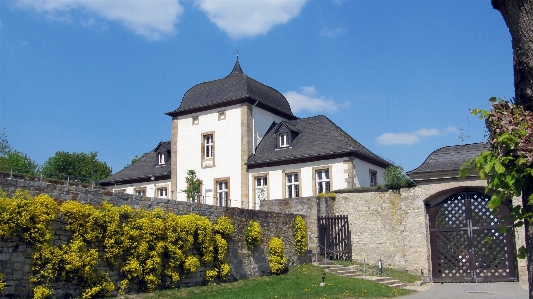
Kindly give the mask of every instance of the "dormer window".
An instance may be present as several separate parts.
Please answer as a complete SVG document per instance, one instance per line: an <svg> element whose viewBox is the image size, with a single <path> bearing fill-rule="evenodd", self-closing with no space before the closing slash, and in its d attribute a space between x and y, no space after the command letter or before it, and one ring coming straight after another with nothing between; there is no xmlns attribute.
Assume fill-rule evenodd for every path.
<svg viewBox="0 0 533 299"><path fill-rule="evenodd" d="M280 133L279 136L279 147L288 147L289 145L289 134L287 133Z"/></svg>
<svg viewBox="0 0 533 299"><path fill-rule="evenodd" d="M160 165L164 165L165 163L165 154L161 152L159 153L158 154L158 164Z"/></svg>

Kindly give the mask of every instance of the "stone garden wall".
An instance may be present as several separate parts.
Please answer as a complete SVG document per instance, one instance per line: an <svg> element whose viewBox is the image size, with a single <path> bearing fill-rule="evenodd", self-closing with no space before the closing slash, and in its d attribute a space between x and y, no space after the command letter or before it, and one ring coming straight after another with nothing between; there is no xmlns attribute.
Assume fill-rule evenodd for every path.
<svg viewBox="0 0 533 299"><path fill-rule="evenodd" d="M0 188L10 196L18 189L27 189L33 195L44 193L49 195L59 203L68 200L76 200L82 203L87 203L96 207L106 201L115 205L129 205L135 208L144 208L149 209L160 208L167 212L179 215L193 213L206 217L213 222L218 218L225 215L230 218L235 228L235 233L228 241L229 248L228 262L231 266L231 280L255 277L270 274L268 262L268 242L274 236L279 237L283 240L287 259L287 265L291 267L301 263L310 261L307 256L299 257L296 253L294 244L292 224L296 215L280 212L272 212L234 208L219 207L194 203L178 202L173 200L144 198L139 196L112 192L108 190L90 189L74 186L66 186L25 179L12 179L0 176ZM7 287L0 295L4 298L18 298L31 297L32 287L29 282L32 248L21 242L14 240L0 241L0 272ZM260 223L262 230L262 240L260 245L253 250L249 250L244 239L243 231L249 220L254 220ZM56 245L68 241L71 234L65 230L65 224L58 220L52 224L54 232ZM200 268L196 273L180 281L180 286L203 285L206 268ZM62 291L56 293L57 297L80 294L75 286L64 284L54 287ZM108 272L114 281L118 280L119 275L105 264L101 264L98 269ZM307 220L306 215L301 215Z"/></svg>

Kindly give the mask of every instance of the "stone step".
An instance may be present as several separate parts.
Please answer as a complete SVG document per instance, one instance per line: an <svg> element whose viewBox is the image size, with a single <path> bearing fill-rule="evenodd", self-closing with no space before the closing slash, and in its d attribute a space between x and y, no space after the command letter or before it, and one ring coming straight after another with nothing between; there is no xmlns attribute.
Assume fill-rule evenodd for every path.
<svg viewBox="0 0 533 299"><path fill-rule="evenodd" d="M326 260L326 261L312 263L315 265L323 268L326 272L337 275L342 276L358 278L362 278L383 284L393 288L404 288L408 285L402 283L398 280L393 279L389 277L379 276L366 276L362 273L358 267L354 266L343 267L332 262Z"/></svg>
<svg viewBox="0 0 533 299"><path fill-rule="evenodd" d="M395 284L389 285L389 287L394 288L405 288L407 285L404 283L399 283Z"/></svg>

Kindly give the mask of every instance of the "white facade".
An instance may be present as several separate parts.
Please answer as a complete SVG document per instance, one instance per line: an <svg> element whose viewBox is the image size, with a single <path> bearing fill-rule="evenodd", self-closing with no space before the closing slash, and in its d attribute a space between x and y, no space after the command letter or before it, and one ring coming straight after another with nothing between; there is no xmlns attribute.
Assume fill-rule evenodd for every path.
<svg viewBox="0 0 533 299"><path fill-rule="evenodd" d="M248 201L242 203L242 186L248 186L248 175L243 169L243 164L263 137L273 122L278 122L284 119L264 110L245 103L246 104L238 104L218 109L213 109L177 117L176 153L173 153L173 163L176 163L176 200L187 201L186 195L183 191L187 188L186 177L188 170L194 170L197 176L202 182L200 201L207 204L220 205L228 205L232 207L248 207ZM216 199L221 196L219 188L226 189L228 202L224 203ZM212 144L211 149L206 149L206 136L211 136ZM251 112L251 119L246 118L249 108ZM222 181L226 184L219 185Z"/></svg>
<svg viewBox="0 0 533 299"><path fill-rule="evenodd" d="M295 164L271 167L258 168L249 170L250 182L249 190L251 190L250 199L250 206L257 209L260 204L260 200L278 199L294 197L304 197L315 196L320 193L320 180L317 176L317 172L324 171L328 172L328 178L322 178L322 182L329 182L329 191L355 187L370 186L370 173L375 172L377 181L376 184L382 184L384 169L364 161L357 159L346 158L342 158ZM298 185L298 194L295 194L295 188L289 185ZM294 183L294 174L297 174L298 182ZM261 178L266 178L266 186L263 186L264 182ZM351 172L353 176L347 174Z"/></svg>
<svg viewBox="0 0 533 299"><path fill-rule="evenodd" d="M156 198L171 199L171 180L157 180L159 181L149 182L136 183L121 185L117 184L115 189L113 185L113 191L123 193L138 195L149 198Z"/></svg>

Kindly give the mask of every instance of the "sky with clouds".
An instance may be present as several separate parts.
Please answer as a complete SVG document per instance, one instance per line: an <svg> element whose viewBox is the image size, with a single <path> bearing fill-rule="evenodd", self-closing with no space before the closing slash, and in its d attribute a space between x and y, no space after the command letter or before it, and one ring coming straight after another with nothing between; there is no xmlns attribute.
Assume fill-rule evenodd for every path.
<svg viewBox="0 0 533 299"><path fill-rule="evenodd" d="M57 151L80 152L94 151L117 173L135 156L150 151L161 141L170 140L171 119L163 113L177 109L185 92L196 84L224 77L231 71L238 51L240 63L245 74L278 90L288 99L296 116L305 117L323 114L373 152L402 166L408 171L418 167L430 153L444 146L486 141L483 122L468 113L471 108L488 108L488 99L493 96L509 99L513 94L512 51L510 35L499 13L491 8L490 1L366 0L104 0L5 0L0 3L0 128L5 132L12 147L27 154L38 163L43 163Z"/></svg>

